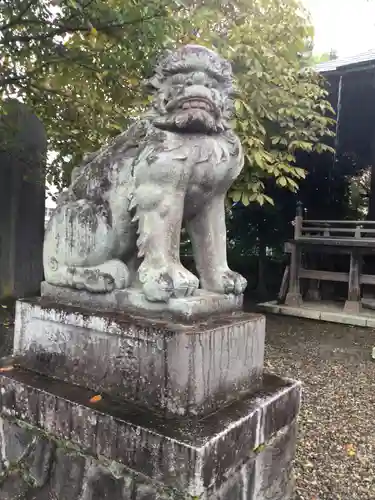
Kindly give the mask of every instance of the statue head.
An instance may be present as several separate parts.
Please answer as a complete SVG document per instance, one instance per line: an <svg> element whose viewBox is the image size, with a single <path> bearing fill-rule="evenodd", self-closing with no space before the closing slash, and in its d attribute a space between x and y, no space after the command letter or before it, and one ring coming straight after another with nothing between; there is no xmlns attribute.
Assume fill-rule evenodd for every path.
<svg viewBox="0 0 375 500"><path fill-rule="evenodd" d="M152 117L154 125L160 128L182 132L209 133L219 133L228 127L227 121L232 111L233 82L232 71L230 63L222 58L215 52L199 45L186 45L175 51L169 51L163 55L156 66L153 76L148 82L155 94Z"/></svg>

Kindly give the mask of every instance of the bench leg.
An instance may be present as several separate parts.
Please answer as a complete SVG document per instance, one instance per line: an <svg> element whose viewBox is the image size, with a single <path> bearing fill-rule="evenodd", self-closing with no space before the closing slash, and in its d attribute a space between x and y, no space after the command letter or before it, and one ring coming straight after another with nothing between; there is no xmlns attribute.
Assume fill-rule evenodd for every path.
<svg viewBox="0 0 375 500"><path fill-rule="evenodd" d="M350 269L349 273L348 294L348 298L346 302L344 307L344 311L349 314L358 314L361 310L360 282L361 265L362 261L362 256L358 252L352 251L350 258Z"/></svg>
<svg viewBox="0 0 375 500"><path fill-rule="evenodd" d="M278 296L278 303L282 305L285 301L288 291L290 276L290 267L291 266L287 265L284 271L283 277Z"/></svg>
<svg viewBox="0 0 375 500"><path fill-rule="evenodd" d="M313 301L320 301L321 299L320 286L320 281L316 279L309 279L308 288L306 295L306 299Z"/></svg>
<svg viewBox="0 0 375 500"><path fill-rule="evenodd" d="M306 300L311 301L321 301L320 284L320 280L316 279L309 279L307 284L308 288L306 292ZM306 267L309 269L320 269L320 261L319 257L314 253L308 254L306 258L307 262Z"/></svg>
<svg viewBox="0 0 375 500"><path fill-rule="evenodd" d="M299 278L301 263L301 251L298 246L294 245L291 252L290 278L289 283L289 289L285 300L285 304L289 306L299 307L303 304L302 297L300 291L300 276Z"/></svg>

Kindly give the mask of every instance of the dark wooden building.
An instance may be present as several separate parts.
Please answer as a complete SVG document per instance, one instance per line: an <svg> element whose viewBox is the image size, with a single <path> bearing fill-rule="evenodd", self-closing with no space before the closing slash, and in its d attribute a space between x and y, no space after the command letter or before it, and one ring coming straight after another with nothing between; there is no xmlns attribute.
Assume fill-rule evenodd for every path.
<svg viewBox="0 0 375 500"><path fill-rule="evenodd" d="M286 250L290 255L290 264L286 269L280 291L278 303L269 303L270 311L340 322L346 317L344 322L348 322L348 317L360 319L353 319L353 325L369 321L374 327L375 315L371 310L375 308L375 54L374 50L354 57L333 60L319 65L315 68L326 78L329 92L329 99L336 112L337 121L335 143L336 154L332 160L332 169L337 169L348 160L358 172L371 172L371 184L367 198L368 214L359 220L328 220L331 214L325 214L319 217L312 217L308 210L298 207L294 225L294 237L286 245ZM339 284L345 289L345 300L341 302L333 295L331 303L321 296L322 283ZM319 158L313 159L319 168ZM327 262L341 265L328 266Z"/></svg>

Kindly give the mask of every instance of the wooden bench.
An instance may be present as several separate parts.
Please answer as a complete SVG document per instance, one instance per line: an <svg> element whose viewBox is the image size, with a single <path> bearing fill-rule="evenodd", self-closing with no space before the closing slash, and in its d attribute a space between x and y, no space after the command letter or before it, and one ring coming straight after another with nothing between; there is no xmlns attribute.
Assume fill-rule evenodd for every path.
<svg viewBox="0 0 375 500"><path fill-rule="evenodd" d="M286 252L291 254L290 264L285 271L279 295L279 300L287 305L294 306L302 306L302 298L300 288L300 279L307 279L311 280L311 291L310 296L319 296L318 289L320 280L348 283L348 294L345 306L345 312L352 313L359 312L361 305L361 284L375 285L375 275L362 274L363 255L375 254L375 221L358 221L344 220L340 221L328 220L303 220L302 208L299 204L294 222L294 239L288 242L285 247ZM350 264L348 272L339 272L304 268L301 261L302 253L317 252L328 254L350 254Z"/></svg>

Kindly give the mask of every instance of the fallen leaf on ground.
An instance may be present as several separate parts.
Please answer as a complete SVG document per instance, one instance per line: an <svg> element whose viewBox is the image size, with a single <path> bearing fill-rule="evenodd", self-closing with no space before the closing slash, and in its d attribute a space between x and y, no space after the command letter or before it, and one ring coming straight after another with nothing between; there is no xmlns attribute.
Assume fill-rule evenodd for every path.
<svg viewBox="0 0 375 500"><path fill-rule="evenodd" d="M352 444L348 444L347 446L346 444L346 449L348 456L352 457L356 455L356 451L354 445Z"/></svg>
<svg viewBox="0 0 375 500"><path fill-rule="evenodd" d="M90 399L90 403L94 403L98 402L102 400L102 396L100 395L96 395L94 396Z"/></svg>

